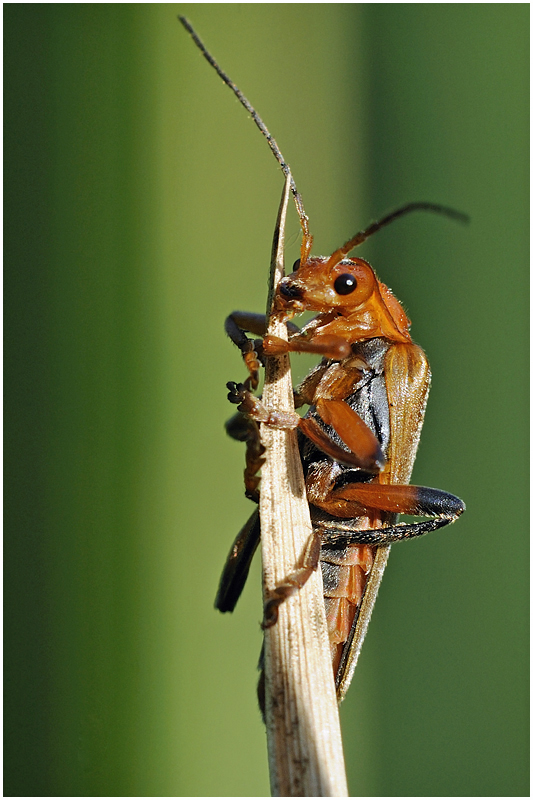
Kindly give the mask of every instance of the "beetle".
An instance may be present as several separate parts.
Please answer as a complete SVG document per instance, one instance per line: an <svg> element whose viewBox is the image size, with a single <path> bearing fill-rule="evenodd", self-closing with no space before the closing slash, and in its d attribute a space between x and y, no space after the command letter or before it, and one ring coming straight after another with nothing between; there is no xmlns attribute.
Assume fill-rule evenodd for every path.
<svg viewBox="0 0 533 800"><path fill-rule="evenodd" d="M280 604L301 587L321 564L329 641L339 703L344 698L355 669L392 543L434 531L457 520L466 508L460 499L444 491L409 484L421 430L432 375L423 349L413 342L409 331L411 323L400 303L365 259L349 256L352 250L386 225L413 211L430 211L464 222L467 216L448 207L426 202L408 203L359 232L329 256L311 256L312 238L301 198L291 177L291 185L303 233L299 260L295 262L292 274L281 279L274 298L274 315L288 323L288 341L266 335L267 321L264 315L233 311L225 322L226 332L241 352L249 374L243 383L228 382L228 399L239 407L225 427L230 436L246 443L245 494L257 504L264 451L259 432L259 422L281 428L296 428L313 530L301 564L276 587L265 604L263 628L276 624ZM280 414L269 409L253 393L259 385L259 370L265 358L286 353L313 353L321 359L295 391L295 407L309 406L306 414ZM252 558L260 540L260 521L257 509L236 537L222 574L215 604L221 612L233 611L246 581ZM186 19L179 17L201 51L255 119L287 176L291 173L273 137L249 102L213 59ZM300 330L291 319L304 311L316 312L314 318ZM428 517L422 522L399 523L398 515Z"/></svg>

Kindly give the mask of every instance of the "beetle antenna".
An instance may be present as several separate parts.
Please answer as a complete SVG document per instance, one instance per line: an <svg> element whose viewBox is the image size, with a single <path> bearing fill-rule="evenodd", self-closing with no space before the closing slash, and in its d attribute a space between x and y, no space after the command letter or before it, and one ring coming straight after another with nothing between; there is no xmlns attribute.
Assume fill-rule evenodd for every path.
<svg viewBox="0 0 533 800"><path fill-rule="evenodd" d="M339 262L354 248L362 243L375 233L390 223L403 216L414 211L426 211L441 214L457 221L467 224L470 220L469 216L453 208L437 204L426 202L413 202L401 207L390 213L378 221L372 223L364 230L358 233L330 256L327 266L332 267Z"/></svg>
<svg viewBox="0 0 533 800"><path fill-rule="evenodd" d="M291 191L294 197L296 207L305 239L309 242L309 250L310 244L309 221L304 209L302 198L298 191L289 166L285 160L275 140L257 112L237 86L221 68L205 46L189 21L186 17L178 15L178 19L191 36L194 42L208 62L212 66L223 81L233 92L241 103L249 113L259 129L266 139L285 176L289 178Z"/></svg>

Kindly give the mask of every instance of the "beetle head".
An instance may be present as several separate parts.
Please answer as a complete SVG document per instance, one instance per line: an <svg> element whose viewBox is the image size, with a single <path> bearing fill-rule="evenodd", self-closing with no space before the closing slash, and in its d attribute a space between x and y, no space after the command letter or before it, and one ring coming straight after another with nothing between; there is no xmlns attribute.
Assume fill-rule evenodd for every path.
<svg viewBox="0 0 533 800"><path fill-rule="evenodd" d="M278 306L291 313L298 313L309 310L323 313L335 310L342 314L346 314L365 303L373 292L377 290L377 279L370 265L358 258L342 260L330 269L327 257L311 257L303 264L295 262L296 270L290 275L282 279L278 287Z"/></svg>
<svg viewBox="0 0 533 800"><path fill-rule="evenodd" d="M305 311L313 311L350 320L353 330L353 340L357 339L363 328L374 335L401 340L410 340L408 330L410 323L401 305L388 288L380 282L368 262L360 258L336 260L331 257L309 257L305 263L295 262L295 271L280 281L276 294L276 308L285 320Z"/></svg>

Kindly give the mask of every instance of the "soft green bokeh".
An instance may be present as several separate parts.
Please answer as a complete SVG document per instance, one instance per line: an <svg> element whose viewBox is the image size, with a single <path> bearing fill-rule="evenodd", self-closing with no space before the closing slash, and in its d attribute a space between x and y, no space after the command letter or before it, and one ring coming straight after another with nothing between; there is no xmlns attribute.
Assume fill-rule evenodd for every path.
<svg viewBox="0 0 533 800"><path fill-rule="evenodd" d="M256 564L235 615L221 617L212 607L218 576L233 537L251 509L242 494L243 447L224 436L225 381L243 377L238 354L222 333L223 318L234 308L263 310L272 230L282 185L280 171L248 116L206 64L176 20L176 13L188 14L219 61L258 108L291 164L316 236L316 252L329 252L375 216L412 199L454 204L473 218L468 229L425 214L402 220L361 248L412 315L414 337L427 351L435 376L414 479L463 496L468 512L454 528L394 548L355 680L341 713L351 794L393 796L527 795L527 460L526 445L528 10L527 4L7 4L5 8L6 150L5 307L6 327L6 611L6 795L259 796L269 794L264 733L255 702L256 663L261 644L259 570ZM287 261L298 255L298 227L293 216Z"/></svg>

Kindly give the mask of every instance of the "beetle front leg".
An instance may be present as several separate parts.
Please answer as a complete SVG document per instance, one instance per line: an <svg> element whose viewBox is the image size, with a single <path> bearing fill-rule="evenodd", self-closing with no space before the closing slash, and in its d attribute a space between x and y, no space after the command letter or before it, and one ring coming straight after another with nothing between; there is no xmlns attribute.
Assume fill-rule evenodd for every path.
<svg viewBox="0 0 533 800"><path fill-rule="evenodd" d="M334 335L323 335L319 334L313 337L305 337L298 334L293 334L287 341L278 337L270 335L264 337L263 342L263 353L267 356L276 356L289 352L314 354L329 359L340 361L350 356L351 352L351 346L344 338Z"/></svg>
<svg viewBox="0 0 533 800"><path fill-rule="evenodd" d="M264 337L267 329L266 315L249 312L234 311L225 319L225 331L234 344L240 349L243 359L249 372L249 377L245 383L247 388L257 389L259 381L259 370L262 364L262 355L263 349L262 338L254 340L247 337L246 331L260 337ZM287 326L292 335L299 333L299 328L288 321Z"/></svg>
<svg viewBox="0 0 533 800"><path fill-rule="evenodd" d="M243 359L249 372L249 376L247 382L251 388L256 389L259 382L259 371L261 363L258 357L256 342L246 336L245 330L262 335L266 331L264 315L254 314L246 314L243 312L234 312L226 318L225 325L225 331L234 344L240 349Z"/></svg>

